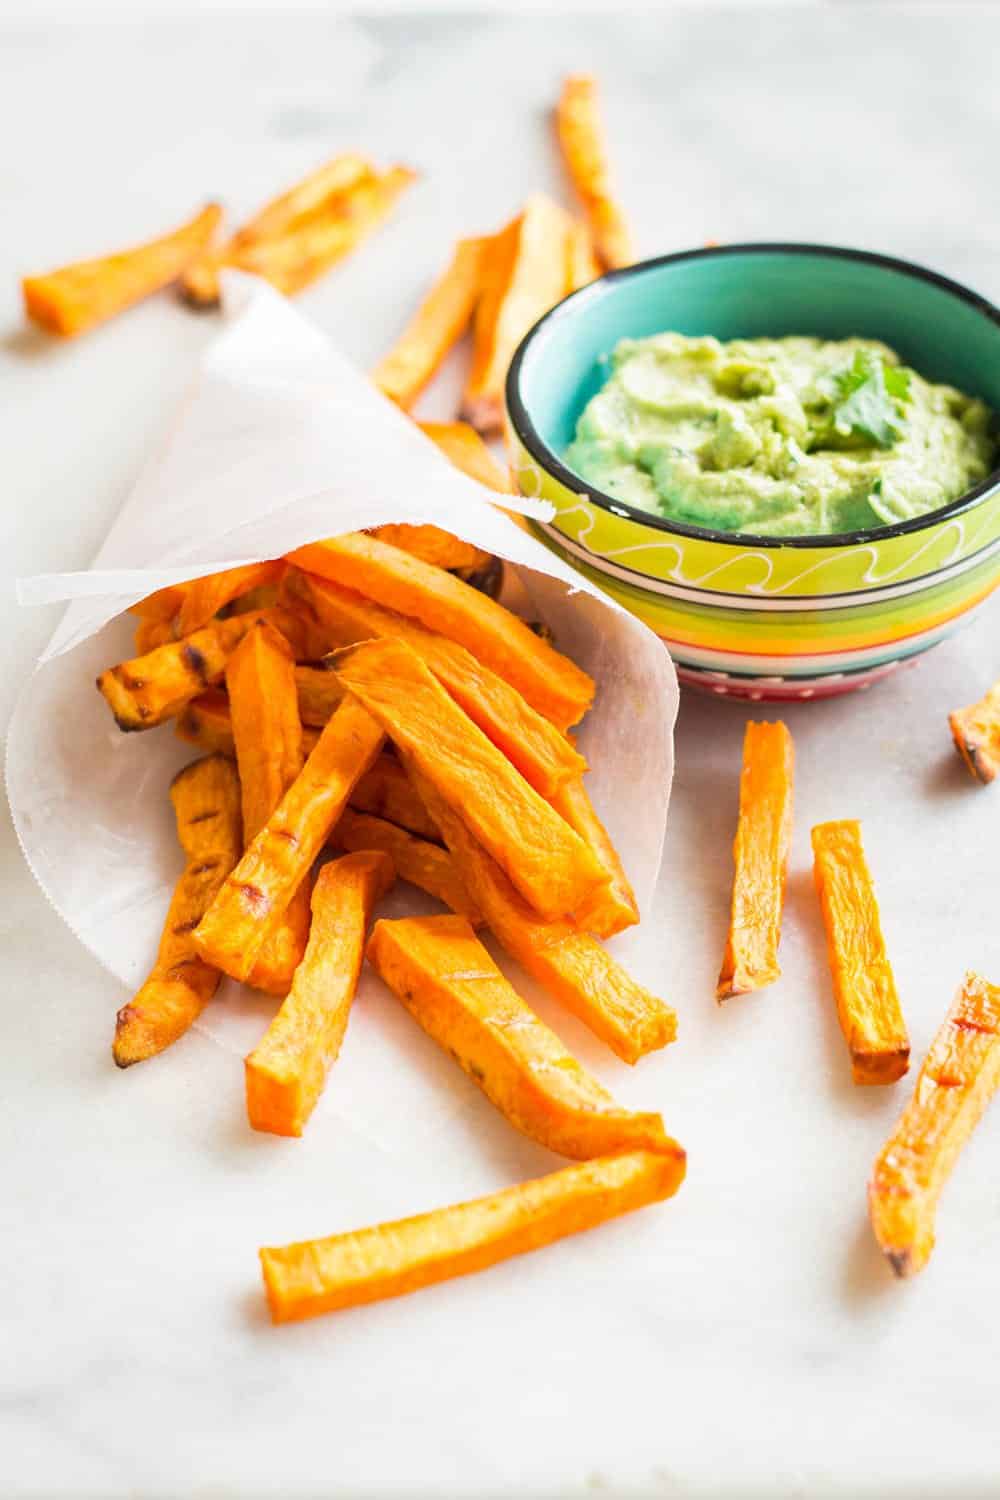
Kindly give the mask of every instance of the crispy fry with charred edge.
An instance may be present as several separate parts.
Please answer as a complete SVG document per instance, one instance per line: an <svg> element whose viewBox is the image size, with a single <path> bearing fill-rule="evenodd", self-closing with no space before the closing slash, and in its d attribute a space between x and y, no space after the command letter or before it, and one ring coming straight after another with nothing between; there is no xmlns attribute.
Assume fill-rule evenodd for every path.
<svg viewBox="0 0 1000 1500"><path fill-rule="evenodd" d="M401 827L378 817L356 812L348 807L339 819L332 836L332 842L347 851L379 850L391 858L399 878L435 897L474 926L482 925L483 917L469 895L448 851L439 845L417 837Z"/></svg>
<svg viewBox="0 0 1000 1500"><path fill-rule="evenodd" d="M410 169L396 166L330 199L321 210L301 221L291 225L284 235L259 239L230 251L226 263L261 275L287 296L291 296L304 289L365 239L388 216L402 192L417 176Z"/></svg>
<svg viewBox="0 0 1000 1500"><path fill-rule="evenodd" d="M592 236L587 224L573 220L567 231L567 291L572 292L588 285L603 273L595 254Z"/></svg>
<svg viewBox="0 0 1000 1500"><path fill-rule="evenodd" d="M394 884L393 864L386 854L370 851L348 855L325 865L318 875L312 894L312 923L305 955L294 976L291 989L260 1043L244 1061L248 1120L254 1129L287 1136L301 1136L341 1047L362 964L366 934L375 903Z"/></svg>
<svg viewBox="0 0 1000 1500"><path fill-rule="evenodd" d="M632 264L634 258L630 234L612 190L604 134L599 112L596 81L591 75L572 75L566 78L556 112L556 132L567 169L585 210L598 256L608 270Z"/></svg>
<svg viewBox="0 0 1000 1500"><path fill-rule="evenodd" d="M730 928L717 990L719 1000L761 988L775 981L781 973L777 958L792 824L794 748L790 733L782 721L771 723L747 723L744 744L738 827L734 845L735 870Z"/></svg>
<svg viewBox="0 0 1000 1500"><path fill-rule="evenodd" d="M347 645L372 638L401 639L417 653L460 707L535 788L544 796L554 796L566 782L583 774L587 763L565 736L528 704L519 691L479 661L464 647L406 617L386 610L353 592L319 578L294 571L288 576L289 589L303 589L333 645Z"/></svg>
<svg viewBox="0 0 1000 1500"><path fill-rule="evenodd" d="M974 973L967 973L957 999L935 1037L918 1076L912 1098L875 1164L869 1188L869 1209L875 1236L896 1275L904 1278L922 1270L934 1247L935 1215L940 1194L963 1147L1000 1082L1000 989Z"/></svg>
<svg viewBox="0 0 1000 1500"><path fill-rule="evenodd" d="M509 365L519 343L528 330L566 294L568 217L558 205L541 193L530 196L520 216L493 238L485 252L482 269L482 292L475 314L473 361L462 404L462 413L480 433L491 435L501 432L504 412L504 387Z"/></svg>
<svg viewBox="0 0 1000 1500"><path fill-rule="evenodd" d="M861 840L860 824L854 820L819 824L812 829L815 880L826 931L830 965L841 1028L849 1047L855 1084L885 1084L904 1076L909 1066L909 1040L881 928L877 901Z"/></svg>
<svg viewBox="0 0 1000 1500"><path fill-rule="evenodd" d="M997 682L978 703L949 714L949 723L957 750L973 776L982 784L990 784L1000 773L1000 682Z"/></svg>
<svg viewBox="0 0 1000 1500"><path fill-rule="evenodd" d="M220 689L211 689L190 701L178 715L175 722L175 732L179 738L206 751L235 756L235 749L228 696ZM305 726L302 730L302 748L305 755L310 754L318 739L319 729Z"/></svg>
<svg viewBox="0 0 1000 1500"><path fill-rule="evenodd" d="M226 880L195 933L195 946L206 960L238 980L248 980L261 951L314 862L346 805L354 786L375 759L385 739L380 727L355 700L345 699L330 719L300 774Z"/></svg>
<svg viewBox="0 0 1000 1500"><path fill-rule="evenodd" d="M177 279L209 244L221 220L221 207L212 203L173 233L120 253L70 265L44 275L24 278L22 285L26 312L29 318L52 334L73 337L105 321Z"/></svg>
<svg viewBox="0 0 1000 1500"><path fill-rule="evenodd" d="M609 883L597 889L594 894L573 916L580 927L600 938L608 938L639 922L639 911L634 893L614 844L594 810L582 777L575 777L563 783L549 798L552 806L580 836L597 857L610 877Z"/></svg>
<svg viewBox="0 0 1000 1500"><path fill-rule="evenodd" d="M263 585L272 583L278 580L284 568L283 560L254 563L207 575L187 585L176 617L175 634L179 638L189 635L209 622L222 609L240 596Z"/></svg>
<svg viewBox="0 0 1000 1500"><path fill-rule="evenodd" d="M457 1276L472 1273L673 1195L683 1180L686 1160L682 1148L671 1141L666 1152L633 1151L580 1163L477 1200L353 1232L259 1251L272 1321L280 1324L412 1292Z"/></svg>
<svg viewBox="0 0 1000 1500"><path fill-rule="evenodd" d="M580 719L593 702L594 683L587 674L537 635L517 616L453 576L363 533L352 533L297 549L288 558L300 568L360 593L388 609L419 620L424 626L465 646L474 657L516 687L529 704L560 729L568 729Z"/></svg>
<svg viewBox="0 0 1000 1500"><path fill-rule="evenodd" d="M297 701L294 658L285 638L268 623L258 623L245 635L228 660L225 673L236 759L240 777L245 845L252 842L301 770L303 763L303 739ZM305 950L309 932L311 882L307 875L264 945L249 980L253 986L279 996L286 995Z"/></svg>
<svg viewBox="0 0 1000 1500"><path fill-rule="evenodd" d="M430 291L396 342L375 368L371 377L381 391L403 409L408 410L435 374L450 351L469 327L481 289L482 263L489 240L475 238L458 240L450 264Z"/></svg>
<svg viewBox="0 0 1000 1500"><path fill-rule="evenodd" d="M405 551L429 564L446 569L479 571L491 561L491 554L434 525L399 523L391 523L374 528L370 534Z"/></svg>
<svg viewBox="0 0 1000 1500"><path fill-rule="evenodd" d="M516 1129L554 1151L570 1157L587 1159L629 1149L669 1150L661 1116L624 1110L566 1049L508 983L466 921L458 915L376 922L366 953L371 964L420 1025L473 1078L494 1105Z"/></svg>
<svg viewBox="0 0 1000 1500"><path fill-rule="evenodd" d="M442 833L460 873L495 937L514 959L623 1060L633 1065L640 1057L676 1039L676 1016L671 1008L632 979L595 938L568 921L543 922L523 900L497 864L479 846L462 821L418 771L408 766L417 791Z"/></svg>
<svg viewBox="0 0 1000 1500"><path fill-rule="evenodd" d="M417 654L405 642L386 638L343 648L331 658L342 686L362 703L407 758L451 805L536 911L552 919L577 910L609 877L587 845L520 774L447 693Z"/></svg>
<svg viewBox="0 0 1000 1500"><path fill-rule="evenodd" d="M228 658L245 634L259 621L267 621L281 631L298 657L317 644L305 620L285 609L279 608L213 621L185 638L165 644L144 655L120 664L102 673L97 680L98 689L108 702L119 728L126 732L149 729L180 712L188 702L222 677Z"/></svg>
<svg viewBox="0 0 1000 1500"><path fill-rule="evenodd" d="M235 767L229 758L210 756L188 765L175 778L169 791L177 820L178 837L187 863L173 893L152 972L132 1000L118 1012L113 1049L114 1061L123 1068L155 1055L173 1043L192 1025L219 985L220 973L202 960L193 947L192 931L239 857L241 848L240 789Z"/></svg>
<svg viewBox="0 0 1000 1500"><path fill-rule="evenodd" d="M509 475L497 461L490 449L473 427L465 422L458 421L449 423L419 422L420 428L439 448L456 467L485 486L501 493L511 493L513 488Z"/></svg>

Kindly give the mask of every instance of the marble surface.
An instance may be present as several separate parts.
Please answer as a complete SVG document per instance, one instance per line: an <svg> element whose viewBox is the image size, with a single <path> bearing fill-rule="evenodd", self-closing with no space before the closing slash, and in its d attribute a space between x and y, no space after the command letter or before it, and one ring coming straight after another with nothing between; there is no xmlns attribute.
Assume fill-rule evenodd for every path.
<svg viewBox="0 0 1000 1500"><path fill-rule="evenodd" d="M906 1089L855 1091L835 1021L809 871L808 826L831 815L862 817L918 1059L966 965L998 974L996 799L968 781L950 750L943 715L997 675L999 605L925 662L860 699L788 710L799 753L798 811L780 984L718 1011L711 995L724 933L743 710L690 696L681 703L677 777L663 876L635 966L679 1008L683 1040L630 1072L549 1007L545 1015L624 1101L659 1108L690 1152L690 1178L675 1201L545 1253L410 1299L280 1331L266 1323L255 1247L419 1210L549 1170L555 1159L512 1133L462 1078L448 1128L378 1147L322 1112L304 1142L254 1137L245 1125L239 1062L199 1033L148 1067L117 1073L107 1052L112 1013L123 997L45 906L4 822L0 868L0 1133L4 1187L0 1242L7 1284L0 1330L0 1494L11 1497L637 1495L678 1496L971 1496L1000 1494L997 1401L1000 1110L983 1123L945 1196L932 1268L912 1286L892 1283L871 1243L863 1209L865 1176ZM623 189L647 252L718 239L797 237L863 245L911 255L998 295L1000 218L995 182L999 11L990 6L835 6L672 10L654 18L538 22L238 17L85 28L9 22L1 32L4 232L0 245L0 396L7 575L86 565L212 327L160 299L73 347L54 347L19 330L15 273L159 228L213 189L241 210L331 149L355 144L423 166L426 180L377 243L302 299L309 313L363 363L379 354L455 234L496 225L530 188L559 183L543 116L563 68L591 64L602 72ZM8 588L1 597L0 723L54 620L18 611ZM419 1112L419 1081L434 1074L428 1043L403 1031L398 1061ZM449 381L428 408L447 409Z"/></svg>

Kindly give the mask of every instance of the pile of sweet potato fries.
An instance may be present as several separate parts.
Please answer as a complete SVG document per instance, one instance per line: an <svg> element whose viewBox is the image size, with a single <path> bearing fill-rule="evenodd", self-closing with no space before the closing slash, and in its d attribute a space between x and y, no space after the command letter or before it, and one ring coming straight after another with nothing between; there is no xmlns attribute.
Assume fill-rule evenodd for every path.
<svg viewBox="0 0 1000 1500"><path fill-rule="evenodd" d="M170 787L184 863L150 976L118 1016L113 1055L122 1068L155 1055L184 1035L227 974L281 1000L270 1026L246 1061L246 1113L255 1130L301 1136L340 1050L365 957L422 1028L450 1053L515 1128L581 1164L472 1202L386 1225L260 1253L273 1319L291 1320L416 1289L542 1245L677 1191L686 1158L657 1115L621 1109L511 987L476 934L483 931L627 1063L675 1039L675 1013L624 970L602 944L639 920L627 874L586 792L586 765L571 732L590 706L595 684L545 636L497 603L499 561L434 526L389 525L304 546L286 556L167 588L137 604L136 657L104 672L97 683L122 730L147 730L171 721L180 737L203 751ZM445 269L372 377L383 393L408 412L458 341L472 329L472 353L459 422L420 425L456 465L501 494L510 481L480 437L501 431L505 373L524 332L563 296L632 258L630 235L612 189L593 78L568 77L554 114L558 142L583 218L536 193L499 233L459 240ZM191 306L216 306L223 267L253 271L293 295L355 247L384 219L415 174L342 154L275 199L224 240L218 204L153 244L23 281L28 316L59 335L78 334L173 281ZM1000 1081L1000 989L969 973L921 1068L913 1097L875 1166L868 1196L875 1235L897 1275L920 1271L932 1250L937 1199L961 1148ZM856 1084L889 1085L908 1072L910 1045L858 823L845 819L812 829L815 883L826 932L834 996ZM744 748L730 925L717 988L720 1002L775 982L792 824L794 745L785 724L749 723ZM1000 682L979 703L950 715L954 743L974 777L987 784L1000 773ZM434 896L451 914L391 921L377 917L379 902L398 878Z"/></svg>

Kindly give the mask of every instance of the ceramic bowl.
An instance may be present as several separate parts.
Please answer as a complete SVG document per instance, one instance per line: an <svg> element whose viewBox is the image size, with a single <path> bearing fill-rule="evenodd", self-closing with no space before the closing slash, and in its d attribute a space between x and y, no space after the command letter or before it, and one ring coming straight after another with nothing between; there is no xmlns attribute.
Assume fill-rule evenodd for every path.
<svg viewBox="0 0 1000 1500"><path fill-rule="evenodd" d="M713 531L652 516L588 488L562 461L580 413L605 378L600 361L622 337L642 337L666 330L728 339L806 333L834 339L857 335L883 339L923 375L980 396L1000 411L1000 310L954 281L904 261L865 252L809 245L753 244L711 248L671 255L610 273L557 305L524 339L512 363L507 384L508 428L520 489L553 502L557 514L539 530L544 540L650 626L667 643L682 679L720 695L775 699L828 696L868 685L939 642L1000 583L1000 469L953 503L917 520L836 536L777 538Z"/></svg>

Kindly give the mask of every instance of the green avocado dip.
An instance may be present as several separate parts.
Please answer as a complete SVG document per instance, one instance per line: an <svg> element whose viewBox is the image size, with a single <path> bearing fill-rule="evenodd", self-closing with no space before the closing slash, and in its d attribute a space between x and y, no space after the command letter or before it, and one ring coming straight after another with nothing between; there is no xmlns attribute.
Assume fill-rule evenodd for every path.
<svg viewBox="0 0 1000 1500"><path fill-rule="evenodd" d="M730 341L667 332L639 340L621 340L610 357L608 380L583 411L564 459L585 482L630 506L665 518L718 530L777 536L833 534L877 527L921 516L948 504L989 474L994 461L993 416L986 404L949 386L928 383L883 343L856 337L836 342L801 336Z"/></svg>

